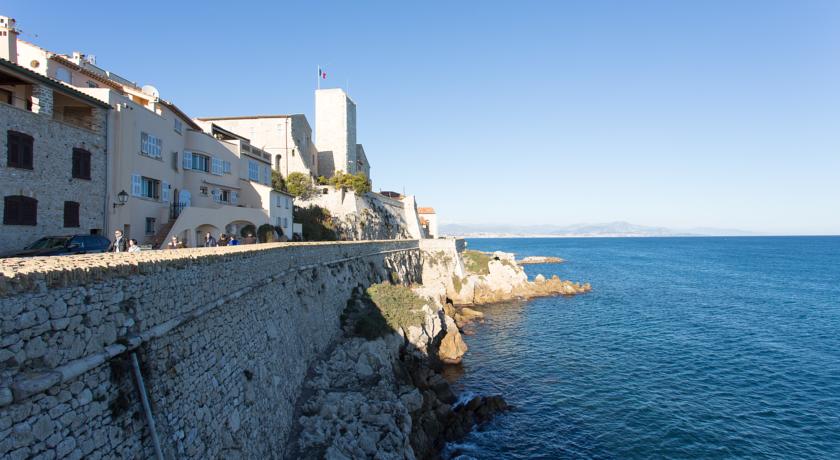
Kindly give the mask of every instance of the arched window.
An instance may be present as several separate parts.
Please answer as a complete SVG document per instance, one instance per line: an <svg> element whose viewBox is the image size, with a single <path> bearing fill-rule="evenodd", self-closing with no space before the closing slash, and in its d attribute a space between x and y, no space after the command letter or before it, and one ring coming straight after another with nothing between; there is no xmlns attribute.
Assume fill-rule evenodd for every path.
<svg viewBox="0 0 840 460"><path fill-rule="evenodd" d="M37 225L37 200L29 197L18 195L4 197L4 202L3 225L28 225L33 226Z"/></svg>

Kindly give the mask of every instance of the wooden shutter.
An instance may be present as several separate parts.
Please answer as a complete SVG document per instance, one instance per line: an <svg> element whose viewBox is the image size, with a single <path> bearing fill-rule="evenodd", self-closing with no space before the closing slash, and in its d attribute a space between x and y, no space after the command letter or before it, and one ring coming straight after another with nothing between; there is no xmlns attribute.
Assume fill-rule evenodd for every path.
<svg viewBox="0 0 840 460"><path fill-rule="evenodd" d="M37 200L26 196L14 195L16 196L8 196L4 198L4 210L3 223L6 225L37 225Z"/></svg>
<svg viewBox="0 0 840 460"><path fill-rule="evenodd" d="M64 201L64 227L80 227L80 222L79 216L80 206L78 202L68 201Z"/></svg>

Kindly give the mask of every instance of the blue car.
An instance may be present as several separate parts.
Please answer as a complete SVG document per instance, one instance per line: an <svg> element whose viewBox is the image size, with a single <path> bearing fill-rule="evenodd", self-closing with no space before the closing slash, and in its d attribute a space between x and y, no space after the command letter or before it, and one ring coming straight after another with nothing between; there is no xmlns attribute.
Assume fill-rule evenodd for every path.
<svg viewBox="0 0 840 460"><path fill-rule="evenodd" d="M50 256L95 253L101 253L106 251L110 245L110 241L106 238L100 235L72 235L68 236L50 236L41 238L19 251L7 253L0 256L4 258L19 257Z"/></svg>

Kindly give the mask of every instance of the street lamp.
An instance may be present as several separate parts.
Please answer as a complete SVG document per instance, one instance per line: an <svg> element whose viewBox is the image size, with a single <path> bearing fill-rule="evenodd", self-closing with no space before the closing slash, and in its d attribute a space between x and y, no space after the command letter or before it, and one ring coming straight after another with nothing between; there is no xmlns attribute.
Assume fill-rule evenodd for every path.
<svg viewBox="0 0 840 460"><path fill-rule="evenodd" d="M122 191L118 193L117 198L118 198L118 202L113 203L113 207L116 208L119 206L123 206L126 204L129 197L128 193L126 191L122 190Z"/></svg>

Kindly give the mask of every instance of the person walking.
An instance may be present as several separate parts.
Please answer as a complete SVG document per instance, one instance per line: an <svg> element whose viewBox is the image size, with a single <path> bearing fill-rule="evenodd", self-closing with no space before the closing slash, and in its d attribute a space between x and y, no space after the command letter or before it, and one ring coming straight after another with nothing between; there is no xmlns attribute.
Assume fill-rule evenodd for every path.
<svg viewBox="0 0 840 460"><path fill-rule="evenodd" d="M124 238L122 230L117 229L114 233L115 237L114 241L110 245L107 252L127 252L128 248L128 241Z"/></svg>
<svg viewBox="0 0 840 460"><path fill-rule="evenodd" d="M127 252L134 253L141 252L141 248L140 248L136 239L129 239L128 242L129 243L128 250Z"/></svg>
<svg viewBox="0 0 840 460"><path fill-rule="evenodd" d="M210 232L207 232L205 236L204 245L204 247L215 247L217 246L217 242Z"/></svg>

